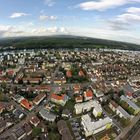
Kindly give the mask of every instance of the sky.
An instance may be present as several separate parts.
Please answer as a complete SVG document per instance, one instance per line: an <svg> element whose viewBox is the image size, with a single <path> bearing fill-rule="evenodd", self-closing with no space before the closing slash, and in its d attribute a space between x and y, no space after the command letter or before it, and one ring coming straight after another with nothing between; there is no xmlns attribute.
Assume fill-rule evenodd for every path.
<svg viewBox="0 0 140 140"><path fill-rule="evenodd" d="M69 35L86 36L90 37L107 39L121 41L130 42L140 44L140 0L0 0L0 38L7 37L33 36L61 35Z"/></svg>

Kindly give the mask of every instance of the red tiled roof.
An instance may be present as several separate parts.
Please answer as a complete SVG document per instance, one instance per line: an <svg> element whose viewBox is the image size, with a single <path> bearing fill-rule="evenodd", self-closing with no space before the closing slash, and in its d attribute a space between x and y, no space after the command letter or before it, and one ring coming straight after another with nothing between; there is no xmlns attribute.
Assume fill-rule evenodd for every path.
<svg viewBox="0 0 140 140"><path fill-rule="evenodd" d="M72 73L69 69L66 73L67 78L68 77L72 77Z"/></svg>
<svg viewBox="0 0 140 140"><path fill-rule="evenodd" d="M93 96L93 92L91 90L87 90L85 94L86 97L92 97Z"/></svg>
<svg viewBox="0 0 140 140"><path fill-rule="evenodd" d="M57 100L63 100L65 95L64 94L60 96L61 95L57 95L53 93L52 95L51 93L51 98L53 98Z"/></svg>
<svg viewBox="0 0 140 140"><path fill-rule="evenodd" d="M24 100L20 100L22 101L20 102L22 106L29 110L32 108L32 104L30 103L29 102L27 99L22 99Z"/></svg>
<svg viewBox="0 0 140 140"><path fill-rule="evenodd" d="M44 85L36 87L37 90L46 90L50 91L51 89L51 87L47 85Z"/></svg>

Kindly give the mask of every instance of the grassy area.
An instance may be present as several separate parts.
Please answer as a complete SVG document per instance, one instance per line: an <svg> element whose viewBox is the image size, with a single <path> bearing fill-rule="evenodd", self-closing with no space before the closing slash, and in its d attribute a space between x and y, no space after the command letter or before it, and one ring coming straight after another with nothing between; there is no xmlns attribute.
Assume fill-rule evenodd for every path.
<svg viewBox="0 0 140 140"><path fill-rule="evenodd" d="M126 127L132 122L128 119L122 118L121 119L118 115L113 118L116 119L124 129Z"/></svg>
<svg viewBox="0 0 140 140"><path fill-rule="evenodd" d="M105 111L111 115L115 115L115 112L114 112L110 109L108 105L107 105L105 106L104 107Z"/></svg>
<svg viewBox="0 0 140 140"><path fill-rule="evenodd" d="M72 113L74 110L74 106L75 104L73 100L70 100L65 104L64 109L67 109L71 111Z"/></svg>
<svg viewBox="0 0 140 140"><path fill-rule="evenodd" d="M61 140L61 137L58 131L57 125L54 121L54 123L48 123L47 126L49 135L49 139L52 140L57 140L55 139L60 140Z"/></svg>
<svg viewBox="0 0 140 140"><path fill-rule="evenodd" d="M61 136L57 133L51 132L49 134L49 140L61 140Z"/></svg>
<svg viewBox="0 0 140 140"><path fill-rule="evenodd" d="M137 101L136 104L139 108L140 106L140 101Z"/></svg>
<svg viewBox="0 0 140 140"><path fill-rule="evenodd" d="M39 127L34 127L32 132L32 136L35 137L39 135L40 133L41 135L42 129Z"/></svg>
<svg viewBox="0 0 140 140"><path fill-rule="evenodd" d="M110 128L112 129L106 130L96 135L95 136L96 140L101 140L101 138L102 138L107 135L109 135L107 136L111 139L109 140L114 140L116 137L117 136L116 131L114 128Z"/></svg>

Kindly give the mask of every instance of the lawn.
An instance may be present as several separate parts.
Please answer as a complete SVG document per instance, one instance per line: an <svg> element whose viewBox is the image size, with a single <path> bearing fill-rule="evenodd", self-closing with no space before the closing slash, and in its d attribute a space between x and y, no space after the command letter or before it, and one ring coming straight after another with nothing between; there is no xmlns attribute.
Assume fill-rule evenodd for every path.
<svg viewBox="0 0 140 140"><path fill-rule="evenodd" d="M111 129L103 131L95 135L96 140L99 140L105 136L108 135L108 138L109 136L110 140L114 140L117 136L116 132L114 128L111 128Z"/></svg>
<svg viewBox="0 0 140 140"><path fill-rule="evenodd" d="M61 140L61 137L58 131L57 125L54 121L54 123L48 123L47 126L49 135L49 139L52 140Z"/></svg>
<svg viewBox="0 0 140 140"><path fill-rule="evenodd" d="M71 111L72 113L74 110L74 106L75 104L73 100L70 100L65 104L64 109L67 109Z"/></svg>
<svg viewBox="0 0 140 140"><path fill-rule="evenodd" d="M40 127L34 127L32 132L32 136L35 137L41 134L42 130Z"/></svg>
<svg viewBox="0 0 140 140"><path fill-rule="evenodd" d="M61 135L60 137L59 133L50 132L49 135L49 139L52 140L61 140Z"/></svg>
<svg viewBox="0 0 140 140"><path fill-rule="evenodd" d="M104 107L105 111L111 115L115 115L115 112L114 112L110 109L108 105L107 105L105 106Z"/></svg>
<svg viewBox="0 0 140 140"><path fill-rule="evenodd" d="M140 101L137 101L136 104L139 108L140 106Z"/></svg>

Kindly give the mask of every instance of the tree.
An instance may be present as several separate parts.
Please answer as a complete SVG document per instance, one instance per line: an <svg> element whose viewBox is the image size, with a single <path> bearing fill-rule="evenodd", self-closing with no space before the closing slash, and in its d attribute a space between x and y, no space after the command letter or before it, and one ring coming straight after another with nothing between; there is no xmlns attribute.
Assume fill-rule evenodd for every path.
<svg viewBox="0 0 140 140"><path fill-rule="evenodd" d="M124 91L122 90L119 91L119 96L124 95Z"/></svg>
<svg viewBox="0 0 140 140"><path fill-rule="evenodd" d="M127 107L129 108L127 109L129 113L130 114L134 115L135 110L131 107Z"/></svg>
<svg viewBox="0 0 140 140"><path fill-rule="evenodd" d="M122 100L121 99L120 104L125 110L128 109L129 105L124 101Z"/></svg>
<svg viewBox="0 0 140 140"><path fill-rule="evenodd" d="M42 130L40 127L34 127L32 132L32 136L35 137L41 134Z"/></svg>

